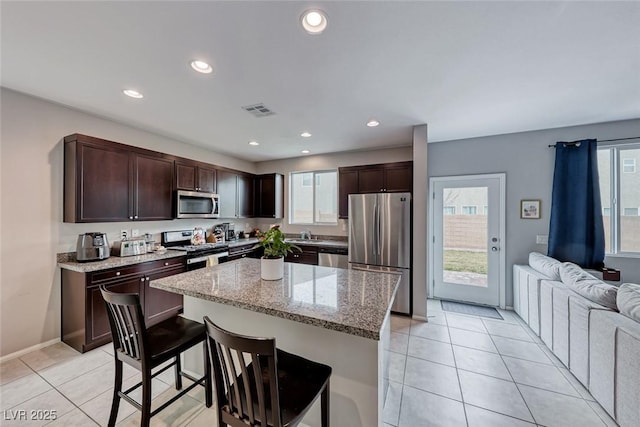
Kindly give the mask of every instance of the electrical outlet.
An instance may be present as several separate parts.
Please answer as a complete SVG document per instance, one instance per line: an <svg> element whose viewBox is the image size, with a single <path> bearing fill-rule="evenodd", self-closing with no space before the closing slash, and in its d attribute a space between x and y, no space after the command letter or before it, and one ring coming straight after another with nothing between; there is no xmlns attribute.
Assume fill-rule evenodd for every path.
<svg viewBox="0 0 640 427"><path fill-rule="evenodd" d="M548 235L536 235L536 244L548 244Z"/></svg>
<svg viewBox="0 0 640 427"><path fill-rule="evenodd" d="M139 229L132 229L131 232L131 237L137 237L141 234L140 233Z"/></svg>
<svg viewBox="0 0 640 427"><path fill-rule="evenodd" d="M127 239L129 234L128 230L124 229L123 229L121 230L120 231L120 236L121 240L125 240Z"/></svg>

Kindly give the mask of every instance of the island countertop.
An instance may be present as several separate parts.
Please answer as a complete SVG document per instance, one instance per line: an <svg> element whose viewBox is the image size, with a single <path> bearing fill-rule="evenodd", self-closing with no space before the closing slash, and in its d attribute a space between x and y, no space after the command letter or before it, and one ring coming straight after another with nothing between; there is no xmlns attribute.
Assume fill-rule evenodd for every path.
<svg viewBox="0 0 640 427"><path fill-rule="evenodd" d="M335 268L293 263L285 263L283 279L276 281L265 281L260 279L260 260L244 258L239 260L151 281L149 286L167 291L228 305L366 338L379 340L383 323L392 303L400 278L399 274Z"/></svg>

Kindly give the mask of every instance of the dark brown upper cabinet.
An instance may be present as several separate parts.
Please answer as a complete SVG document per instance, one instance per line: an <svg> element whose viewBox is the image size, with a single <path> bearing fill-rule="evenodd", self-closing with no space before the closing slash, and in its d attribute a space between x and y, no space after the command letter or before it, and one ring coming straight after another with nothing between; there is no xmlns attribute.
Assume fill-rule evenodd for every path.
<svg viewBox="0 0 640 427"><path fill-rule="evenodd" d="M413 161L346 167L339 168L339 218L348 218L348 194L356 194L386 192L412 192L412 177Z"/></svg>
<svg viewBox="0 0 640 427"><path fill-rule="evenodd" d="M64 222L117 222L135 220L159 220L172 219L174 161L158 153L84 135L74 134L64 138Z"/></svg>
<svg viewBox="0 0 640 427"><path fill-rule="evenodd" d="M254 194L253 187L253 175L239 174L231 171L223 170L217 170L217 191L219 195L220 205L220 218L242 218L253 217L254 204L253 201Z"/></svg>
<svg viewBox="0 0 640 427"><path fill-rule="evenodd" d="M216 171L213 166L191 161L176 161L176 189L183 190L216 193Z"/></svg>
<svg viewBox="0 0 640 427"><path fill-rule="evenodd" d="M254 181L255 185L255 216L263 218L284 218L284 176L281 174L273 173L256 176Z"/></svg>

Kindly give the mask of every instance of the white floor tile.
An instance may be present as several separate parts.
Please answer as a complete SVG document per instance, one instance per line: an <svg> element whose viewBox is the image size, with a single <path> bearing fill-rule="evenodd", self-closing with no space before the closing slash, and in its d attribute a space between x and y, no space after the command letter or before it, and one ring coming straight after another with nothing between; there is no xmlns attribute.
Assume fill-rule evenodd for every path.
<svg viewBox="0 0 640 427"><path fill-rule="evenodd" d="M449 343L450 341L448 328L446 326L414 320L412 322L410 334L421 337Z"/></svg>
<svg viewBox="0 0 640 427"><path fill-rule="evenodd" d="M507 381L495 378L460 370L458 373L461 382L463 395L465 403L517 418L533 422L531 415L515 384L511 381Z"/></svg>
<svg viewBox="0 0 640 427"><path fill-rule="evenodd" d="M408 343L409 339L409 335L401 333L395 332L391 332L390 346L390 350L397 353L406 354L407 352Z"/></svg>
<svg viewBox="0 0 640 427"><path fill-rule="evenodd" d="M441 301L436 299L427 299L427 315L428 315L434 312L443 312L442 308Z"/></svg>
<svg viewBox="0 0 640 427"><path fill-rule="evenodd" d="M415 427L419 426L440 427L466 427L466 422L463 404L460 402L442 397L431 393L405 386L403 390L399 426L402 427Z"/></svg>
<svg viewBox="0 0 640 427"><path fill-rule="evenodd" d="M94 350L79 356L54 365L41 370L39 374L54 386L58 386L92 370L108 363L113 363L113 357L102 351Z"/></svg>
<svg viewBox="0 0 640 427"><path fill-rule="evenodd" d="M583 399L591 401L596 401L593 397L589 392L580 382L569 370L564 367L557 367L558 369L571 384L575 388L578 393Z"/></svg>
<svg viewBox="0 0 640 427"><path fill-rule="evenodd" d="M608 427L618 427L618 425L609 415L597 402L593 401L586 401L589 405L600 418L604 423Z"/></svg>
<svg viewBox="0 0 640 427"><path fill-rule="evenodd" d="M74 410L75 406L64 397L64 396L54 389L52 389L28 400L10 409L14 414L18 411L24 411L27 420L17 420L7 421L3 420L2 425L7 426L17 425L22 426L38 426L47 424L60 417Z"/></svg>
<svg viewBox="0 0 640 427"><path fill-rule="evenodd" d="M454 328L449 329L452 344L472 348L496 353L498 352L491 338L488 334L458 329Z"/></svg>
<svg viewBox="0 0 640 427"><path fill-rule="evenodd" d="M76 408L70 412L58 418L53 422L47 425L49 427L94 427L98 425L90 418L79 409Z"/></svg>
<svg viewBox="0 0 640 427"><path fill-rule="evenodd" d="M407 356L398 353L390 352L389 355L390 356L389 363L389 380L401 383L404 383L405 368Z"/></svg>
<svg viewBox="0 0 640 427"><path fill-rule="evenodd" d="M429 312L427 318L428 323L437 324L446 326L447 325L447 321L445 313L446 312L434 311L433 312Z"/></svg>
<svg viewBox="0 0 640 427"><path fill-rule="evenodd" d="M21 360L16 358L2 363L0 366L0 386L10 382L14 380L28 375L34 372L25 364Z"/></svg>
<svg viewBox="0 0 640 427"><path fill-rule="evenodd" d="M39 371L48 367L68 360L77 357L81 356L81 354L72 348L61 342L27 354L21 357L20 359L31 368L36 371Z"/></svg>
<svg viewBox="0 0 640 427"><path fill-rule="evenodd" d="M383 420L384 422L394 426L398 426L402 393L403 385L399 383L390 382L389 385L383 411Z"/></svg>
<svg viewBox="0 0 640 427"><path fill-rule="evenodd" d="M511 310L506 310L498 308L496 309L503 318L503 322L504 321L509 323L524 324L524 323L520 317L519 317L515 311Z"/></svg>
<svg viewBox="0 0 640 427"><path fill-rule="evenodd" d="M403 316L391 315L390 320L390 327L391 331L400 333L409 334L411 323L411 318Z"/></svg>
<svg viewBox="0 0 640 427"><path fill-rule="evenodd" d="M451 344L410 335L407 354L410 356L455 367L455 363Z"/></svg>
<svg viewBox="0 0 640 427"><path fill-rule="evenodd" d="M500 354L518 358L552 365L551 361L541 349L538 345L532 342L528 342L515 339L494 336L493 341Z"/></svg>
<svg viewBox="0 0 640 427"><path fill-rule="evenodd" d="M32 374L22 377L4 385L0 386L0 410L3 411L14 407L34 397L52 389L51 385L42 379L39 375L32 373Z"/></svg>
<svg viewBox="0 0 640 427"><path fill-rule="evenodd" d="M407 357L404 385L416 388L456 400L462 400L456 369L424 360L411 357Z"/></svg>
<svg viewBox="0 0 640 427"><path fill-rule="evenodd" d="M217 414L215 404L211 408L207 408L203 406L195 417L190 421L186 425L186 427L213 427L217 425Z"/></svg>
<svg viewBox="0 0 640 427"><path fill-rule="evenodd" d="M453 349L457 368L477 373L495 377L507 380L512 380L511 376L499 354L492 353L480 350L457 346L453 346Z"/></svg>
<svg viewBox="0 0 640 427"><path fill-rule="evenodd" d="M517 383L565 394L577 397L581 397L577 391L556 367L545 364L504 356L504 360L515 382Z"/></svg>
<svg viewBox="0 0 640 427"><path fill-rule="evenodd" d="M467 404L465 404L465 408L469 427L532 427L536 425L534 424L498 413L490 411Z"/></svg>
<svg viewBox="0 0 640 427"><path fill-rule="evenodd" d="M514 323L508 323L503 321L499 321L487 319L483 319L484 324L491 335L499 336L509 338L521 340L526 341L532 341L532 339L522 326Z"/></svg>
<svg viewBox="0 0 640 427"><path fill-rule="evenodd" d="M151 418L150 427L178 426L185 425L192 421L201 411L204 405L187 395L182 397L160 412ZM161 405L176 395L176 389L169 389L156 397L152 403L152 411ZM135 427L140 426L141 414L138 410L117 425L124 427Z"/></svg>
<svg viewBox="0 0 640 427"><path fill-rule="evenodd" d="M519 388L537 423L550 427L573 427L575 426L586 427L596 426L601 427L605 424L585 400L527 386L520 385Z"/></svg>
<svg viewBox="0 0 640 427"><path fill-rule="evenodd" d="M456 328L461 329L478 332L487 333L487 331L484 325L482 320L478 317L474 317L455 314L448 313L446 314L447 322L448 326Z"/></svg>

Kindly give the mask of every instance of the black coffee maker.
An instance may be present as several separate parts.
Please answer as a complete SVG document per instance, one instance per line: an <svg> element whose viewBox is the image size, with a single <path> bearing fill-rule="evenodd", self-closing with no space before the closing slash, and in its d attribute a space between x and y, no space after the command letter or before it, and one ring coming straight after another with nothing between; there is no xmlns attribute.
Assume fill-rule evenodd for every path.
<svg viewBox="0 0 640 427"><path fill-rule="evenodd" d="M236 239L235 228L235 224L233 223L224 223L226 232L226 240L229 241L234 240Z"/></svg>

